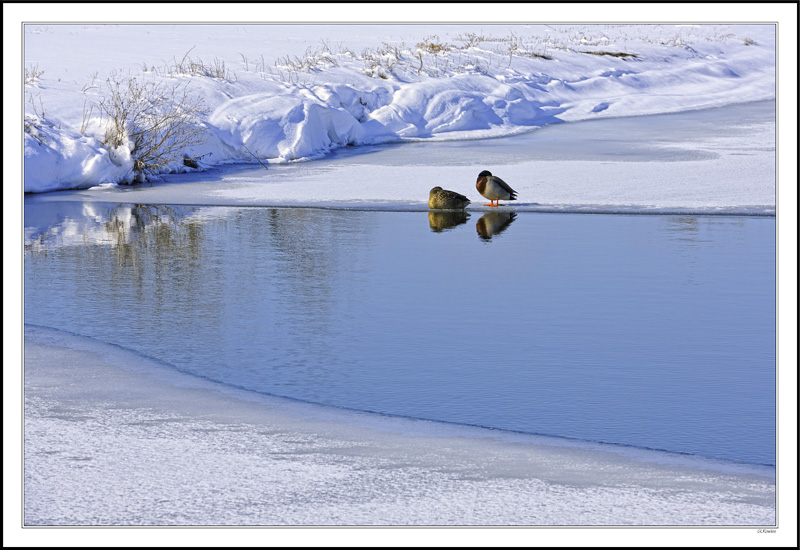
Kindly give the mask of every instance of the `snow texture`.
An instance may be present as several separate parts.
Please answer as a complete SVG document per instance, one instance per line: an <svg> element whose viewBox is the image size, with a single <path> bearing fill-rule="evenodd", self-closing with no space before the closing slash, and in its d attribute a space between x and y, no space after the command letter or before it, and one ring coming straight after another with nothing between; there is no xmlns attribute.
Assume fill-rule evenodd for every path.
<svg viewBox="0 0 800 550"><path fill-rule="evenodd" d="M272 164L319 158L340 148L412 140L450 140L508 135L562 122L688 111L775 98L775 27L771 25L596 25L492 25L404 26L181 25L25 25L25 109L24 186L26 193L81 188L108 183L129 183L136 180L131 142L112 148L103 144L108 121L98 106L110 97L109 82L131 79L184 89L204 103L207 115L199 120L205 142L187 147L160 172L186 172L226 163L253 161ZM197 159L200 168L185 167L183 156ZM107 48L110 43L125 43L125 49Z"/></svg>
<svg viewBox="0 0 800 550"><path fill-rule="evenodd" d="M775 522L774 468L718 462L694 457L362 414L261 396L179 373L141 355L53 330L27 327L25 369L25 525L604 525L769 525Z"/></svg>

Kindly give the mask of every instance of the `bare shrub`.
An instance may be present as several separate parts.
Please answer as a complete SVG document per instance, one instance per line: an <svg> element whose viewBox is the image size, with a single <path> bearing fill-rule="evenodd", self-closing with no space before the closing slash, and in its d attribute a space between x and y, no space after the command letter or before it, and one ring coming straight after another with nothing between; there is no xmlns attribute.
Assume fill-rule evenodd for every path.
<svg viewBox="0 0 800 550"><path fill-rule="evenodd" d="M324 41L322 47L314 48L308 47L303 57L288 55L280 58L274 62L275 71L280 79L285 82L293 85L306 86L310 85L317 79L313 74L325 69L339 67L339 62ZM273 75L273 69L265 65L262 57L261 65L257 64L257 71L260 66L262 70Z"/></svg>
<svg viewBox="0 0 800 550"><path fill-rule="evenodd" d="M44 70L39 70L38 65L32 65L30 68L26 67L24 70L24 85L32 85L37 84L40 77L44 74Z"/></svg>
<svg viewBox="0 0 800 550"><path fill-rule="evenodd" d="M26 89L25 94L27 101L31 106L32 111L35 116L39 121L44 122L46 118L45 115L45 109L41 98L41 94L38 94L34 97L33 93L29 93ZM38 105L37 107L36 99L38 99Z"/></svg>
<svg viewBox="0 0 800 550"><path fill-rule="evenodd" d="M206 113L201 99L194 98L188 93L187 86L166 82L144 81L134 77L113 76L107 80L107 93L98 102L99 109L106 117L106 131L103 140L104 145L112 150L125 146L129 147L134 171L139 179L144 179L148 173L152 173L181 157L185 148L204 141L201 119Z"/></svg>
<svg viewBox="0 0 800 550"><path fill-rule="evenodd" d="M383 41L381 48L365 49L361 55L364 65L363 71L368 76L373 77L377 76L383 79L387 79L389 74L394 74L401 62L407 66L408 62L404 60L404 53L403 46L393 45Z"/></svg>
<svg viewBox="0 0 800 550"><path fill-rule="evenodd" d="M197 76L201 76L234 82L239 80L235 72L227 68L224 61L215 57L212 63L207 63L201 60L192 59L188 54L194 49L194 45L190 50L186 52L180 62L173 58L173 64L165 66L165 73L171 76L180 75Z"/></svg>
<svg viewBox="0 0 800 550"><path fill-rule="evenodd" d="M444 53L452 48L451 46L440 41L438 35L432 35L424 38L421 42L417 44L417 48L421 50L425 53L434 54Z"/></svg>
<svg viewBox="0 0 800 550"><path fill-rule="evenodd" d="M485 37L476 33L466 33L456 37L455 39L462 42L461 49L466 49L478 47L481 43L487 40Z"/></svg>
<svg viewBox="0 0 800 550"><path fill-rule="evenodd" d="M24 132L37 140L40 144L45 145L47 142L42 132L42 122L37 117L26 115L24 119Z"/></svg>

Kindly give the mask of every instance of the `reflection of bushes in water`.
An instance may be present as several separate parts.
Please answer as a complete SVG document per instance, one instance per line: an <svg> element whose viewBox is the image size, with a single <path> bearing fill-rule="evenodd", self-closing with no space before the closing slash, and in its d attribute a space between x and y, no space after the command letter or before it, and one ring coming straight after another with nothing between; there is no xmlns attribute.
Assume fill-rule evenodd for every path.
<svg viewBox="0 0 800 550"><path fill-rule="evenodd" d="M747 216L708 216L686 215L678 215L676 216L664 216L663 225L670 240L682 242L690 242L697 243L710 242L711 238L709 232L716 229L734 227L742 227L746 222Z"/></svg>
<svg viewBox="0 0 800 550"><path fill-rule="evenodd" d="M25 255L30 255L31 258L36 259L41 257L46 258L48 255L49 249L47 243L46 234L40 234L30 239L26 238L23 248Z"/></svg>
<svg viewBox="0 0 800 550"><path fill-rule="evenodd" d="M271 209L266 220L268 224L270 240L276 249L282 253L278 265L286 270L285 277L296 278L301 281L321 281L329 274L336 271L339 255L339 245L342 244L343 229L338 216L327 212L298 209Z"/></svg>
<svg viewBox="0 0 800 550"><path fill-rule="evenodd" d="M314 309L323 318L326 305L332 302L336 280L341 277L352 277L366 270L365 263L368 257L357 251L366 247L371 247L369 226L374 220L373 214L365 213L310 209L269 209L265 216L259 215L250 217L252 223L260 223L258 234L267 239L274 253L277 276L274 283L278 292L293 297L293 305Z"/></svg>
<svg viewBox="0 0 800 550"><path fill-rule="evenodd" d="M196 257L199 253L203 225L209 222L186 218L190 216L197 210L191 207L175 207L156 205L123 205L107 209L86 205L80 215L64 214L58 222L51 225L26 227L24 251L33 258L42 257L52 252L78 249L91 253L94 248L107 246L145 251L150 249L171 253L190 254Z"/></svg>
<svg viewBox="0 0 800 550"><path fill-rule="evenodd" d="M111 214L108 221L104 225L111 241L116 245L118 265L128 264L136 265L138 257L143 254L154 254L160 257L198 259L201 254L201 239L203 235L201 223L193 219L181 219L195 210L181 211L175 207L160 205L135 205L118 207Z"/></svg>
<svg viewBox="0 0 800 550"><path fill-rule="evenodd" d="M699 231L699 227L698 218L695 216L676 216L674 217L668 217L667 224L671 236L682 241L693 241L697 239Z"/></svg>

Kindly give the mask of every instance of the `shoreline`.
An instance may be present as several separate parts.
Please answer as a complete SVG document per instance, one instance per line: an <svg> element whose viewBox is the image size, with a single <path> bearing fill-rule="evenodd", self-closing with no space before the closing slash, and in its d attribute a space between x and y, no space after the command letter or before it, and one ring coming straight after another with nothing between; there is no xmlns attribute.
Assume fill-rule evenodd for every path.
<svg viewBox="0 0 800 550"><path fill-rule="evenodd" d="M598 205L540 205L533 203L518 203L506 202L497 207L479 206L469 206L459 211L478 214L501 212L548 214L617 215L628 216L672 216L776 218L776 207L769 205L759 205L724 207L690 208ZM187 201L173 200L167 201L135 202L155 206L177 206L191 208L290 209L298 209L365 212L410 213L408 212L438 213L451 211L445 209L435 210L422 203L417 204L403 201L369 202L364 200L362 205L344 201L292 202L249 203L217 201L198 201L193 198ZM115 205L128 204L124 201L97 199L73 194L75 191L54 192L25 195L31 199L42 202L90 202L94 204ZM59 195L65 192L72 195Z"/></svg>
<svg viewBox="0 0 800 550"><path fill-rule="evenodd" d="M774 102L755 102L741 106L721 107L704 113L702 122L718 130L700 135L692 134L693 122L683 114L666 114L575 122L551 126L519 137L472 142L444 141L424 144L406 143L391 147L372 146L370 150L330 156L323 159L270 166L270 171L241 163L216 165L203 172L164 175L156 182L130 186L107 183L76 190L25 194L25 205L42 205L60 201L99 204L116 204L129 202L196 207L212 206L327 209L361 211L426 211L431 180L468 195L473 202L466 211L479 214L491 211L625 215L738 216L777 218L774 177L774 141L767 131L776 127L763 121L774 114ZM508 182L513 182L522 200L505 202L500 209L485 207L474 187L476 165L497 165ZM590 136L614 132L629 134L627 141L610 143ZM662 141L650 143L650 127L663 124ZM747 133L730 130L749 124L757 128ZM483 143L485 148L476 151L472 143Z"/></svg>
<svg viewBox="0 0 800 550"><path fill-rule="evenodd" d="M547 438L497 437L489 431L344 411L251 394L171 371L124 349L25 327L25 525L336 526L688 526L766 526L775 525L775 477L764 474L775 469L744 466L739 473L715 471L705 461L642 461L634 453L610 452L598 446L549 442ZM652 458L658 451L637 451Z"/></svg>

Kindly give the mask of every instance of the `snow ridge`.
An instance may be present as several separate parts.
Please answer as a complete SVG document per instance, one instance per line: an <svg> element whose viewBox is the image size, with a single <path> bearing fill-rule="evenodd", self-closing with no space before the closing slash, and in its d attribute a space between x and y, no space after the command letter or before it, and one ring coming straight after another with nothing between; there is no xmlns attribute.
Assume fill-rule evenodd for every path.
<svg viewBox="0 0 800 550"><path fill-rule="evenodd" d="M521 29L507 28L501 37L453 29L449 35L417 38L415 47L396 40L355 53L345 45L312 47L311 35L319 43L319 27L299 39L306 47L305 54L279 58L273 63L252 61L236 47L237 29L185 25L168 28L172 44L197 42L205 32L230 32L229 43L218 45L221 54L211 63L188 57L194 46L179 60L162 68L139 64L125 77L187 86L190 93L203 99L208 115L198 122L206 140L183 149L183 156L162 168L163 172L185 172L225 163L258 160L265 164L317 159L340 147L425 139L459 139L503 136L560 122L685 111L775 98L774 26L699 26L688 29L660 25L596 26L586 27L544 25ZM135 170L135 151L125 145L112 150L104 144L106 122L95 107L108 95L99 66L85 85L50 75L48 62L64 48L68 26L55 28L32 26L26 28L25 192L38 192L89 187L104 183L132 183L143 178ZM87 51L66 70L77 77L86 67L91 47L101 48L107 28L85 29L79 44ZM272 26L254 26L273 52L285 47ZM158 39L148 51L155 57Z"/></svg>

